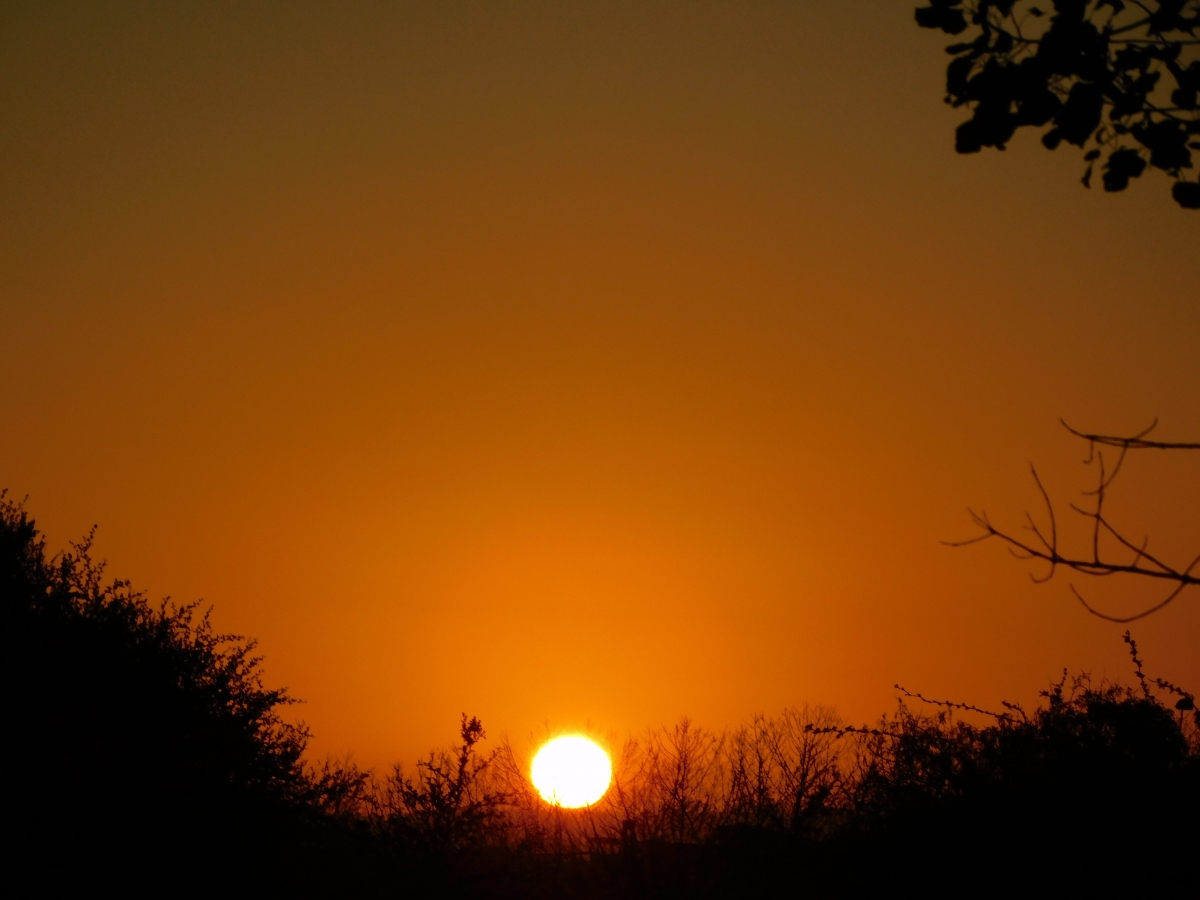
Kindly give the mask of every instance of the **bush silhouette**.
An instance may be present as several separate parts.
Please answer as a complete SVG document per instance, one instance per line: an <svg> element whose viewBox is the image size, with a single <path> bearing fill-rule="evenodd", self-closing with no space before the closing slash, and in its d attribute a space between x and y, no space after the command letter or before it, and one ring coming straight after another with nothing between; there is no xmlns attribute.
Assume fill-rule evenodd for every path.
<svg viewBox="0 0 1200 900"><path fill-rule="evenodd" d="M1185 695L1177 712L1146 690L1140 692L1121 685L1095 685L1081 675L1067 688L1064 680L1042 694L1047 702L1029 715L1015 705L985 728L954 720L945 706L935 716L921 715L902 704L897 715L860 739L858 767L849 796L855 827L873 853L894 860L936 855L945 874L977 875L1007 861L1038 859L1041 883L1065 889L1166 886L1185 882L1177 863L1188 858L1200 834L1194 810L1200 806L1200 765L1195 738L1195 719L1183 719L1192 702Z"/></svg>
<svg viewBox="0 0 1200 900"><path fill-rule="evenodd" d="M1145 674L1130 634L1136 687L1063 677L1030 713L1011 703L1000 714L903 691L898 711L870 727L845 726L829 709L803 706L726 731L708 731L687 721L628 740L616 755L613 787L594 807L576 811L548 807L529 784L523 759L507 742L485 751L483 724L464 714L455 748L433 752L410 773L399 767L383 779L330 761L315 769L303 761L307 732L279 715L288 695L262 685L252 642L216 633L195 606L150 605L124 581L105 584L86 540L53 559L23 507L0 496L0 601L10 737L5 746L10 883L47 894L63 887L117 886L136 893L526 898L840 896L907 886L923 894L1024 890L1164 892L1195 884L1194 849L1200 837L1200 716L1188 691Z"/></svg>
<svg viewBox="0 0 1200 900"><path fill-rule="evenodd" d="M194 885L246 878L266 878L279 864L299 808L313 804L314 784L301 767L306 732L281 720L278 708L289 701L284 693L262 687L252 643L216 633L194 606L151 606L125 582L102 583L103 567L92 562L89 538L52 560L25 509L0 495L0 579L6 695L10 698L6 755L10 782L10 837L16 841L18 871L42 885L72 881Z"/></svg>

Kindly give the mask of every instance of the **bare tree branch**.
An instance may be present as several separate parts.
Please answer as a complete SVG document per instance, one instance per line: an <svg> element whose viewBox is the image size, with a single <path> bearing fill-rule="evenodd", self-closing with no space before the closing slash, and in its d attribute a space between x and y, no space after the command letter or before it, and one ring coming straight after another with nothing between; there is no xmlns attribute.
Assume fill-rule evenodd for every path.
<svg viewBox="0 0 1200 900"><path fill-rule="evenodd" d="M984 511L967 510L980 533L966 540L945 542L948 546L959 547L997 538L1019 559L1043 561L1049 568L1043 576L1029 575L1035 583L1044 583L1052 579L1060 566L1093 577L1129 575L1172 583L1172 588L1164 599L1135 615L1124 617L1111 616L1098 610L1086 600L1073 583L1069 585L1072 592L1088 612L1107 621L1127 623L1146 617L1168 606L1188 588L1200 584L1200 553L1185 568L1174 567L1148 551L1149 536L1136 543L1123 535L1104 515L1104 504L1109 490L1122 469L1129 451L1147 449L1170 450L1200 450L1200 443L1165 442L1146 439L1158 424L1156 419L1150 426L1135 434L1125 437L1082 432L1061 421L1070 434L1089 442L1089 453L1084 465L1096 464L1098 469L1097 487L1083 495L1094 499L1093 509L1069 504L1071 509L1092 521L1090 558L1072 555L1060 548L1054 505L1035 468L1031 465L1031 474L1045 504L1049 520L1048 535L1027 512L1025 530L1032 533L1035 540L1021 537L995 526ZM1104 556L1101 537L1105 535L1133 554L1132 559L1124 561ZM1110 470L1100 447L1111 447L1120 450L1116 462Z"/></svg>
<svg viewBox="0 0 1200 900"><path fill-rule="evenodd" d="M1093 444L1097 444L1132 449L1200 450L1200 443L1165 442L1146 440L1143 438L1157 427L1158 419L1154 420L1150 426L1138 434L1124 438L1105 435L1080 432L1071 426L1064 420L1060 420L1061 424L1070 433Z"/></svg>
<svg viewBox="0 0 1200 900"><path fill-rule="evenodd" d="M906 697L918 700L924 703L944 707L950 709L958 709L982 714L993 718L1000 722L1011 722L1015 721L1014 717L1007 713L999 713L979 707L973 704L928 698L919 692L911 692L898 683L893 686Z"/></svg>

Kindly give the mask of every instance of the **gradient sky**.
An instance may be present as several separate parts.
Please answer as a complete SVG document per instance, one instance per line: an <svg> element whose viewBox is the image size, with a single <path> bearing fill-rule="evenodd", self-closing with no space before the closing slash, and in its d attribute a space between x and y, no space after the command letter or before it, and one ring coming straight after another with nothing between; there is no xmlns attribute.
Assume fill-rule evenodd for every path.
<svg viewBox="0 0 1200 900"><path fill-rule="evenodd" d="M891 709L894 685L983 704L1032 699L1064 666L1128 678L1122 628L1086 615L1062 579L1040 587L998 545L949 550L940 540L969 536L968 504L1016 527L1038 500L1026 466L1034 460L1063 508L1093 477L1058 417L1086 429L1133 432L1158 415L1163 439L1200 440L1200 215L1179 209L1153 173L1118 196L1082 189L1077 151L1047 152L1025 134L1006 152L956 157L952 129L963 115L941 104L945 36L915 28L910 1L439 3L5 3L0 12L0 484L27 502L55 549L99 523L98 554L153 596L210 602L218 628L258 637L269 683L288 685L315 734L313 749L380 765L449 741L464 710L518 743L540 729L642 730L686 715L714 727L804 701L831 704L857 722ZM1112 514L1175 560L1200 551L1200 459L1135 457L1113 494ZM1152 672L1200 689L1200 594L1134 626ZM1133 583L1089 594L1114 612L1159 595Z"/></svg>

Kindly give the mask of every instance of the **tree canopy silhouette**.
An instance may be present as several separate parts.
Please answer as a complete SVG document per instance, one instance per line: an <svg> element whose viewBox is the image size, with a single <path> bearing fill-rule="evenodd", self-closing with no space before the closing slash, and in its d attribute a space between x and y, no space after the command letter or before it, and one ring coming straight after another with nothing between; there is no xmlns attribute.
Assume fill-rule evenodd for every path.
<svg viewBox="0 0 1200 900"><path fill-rule="evenodd" d="M1083 184L1090 187L1096 164L1101 164L1101 178L1105 191L1120 191L1149 168L1157 168L1173 179L1172 196L1181 207L1200 210L1200 181L1187 177L1192 168L1192 150L1200 149L1200 37L1200 0L1050 0L1054 11L1049 15L1032 0L936 0L915 10L917 24L967 38L945 48L954 57L946 71L946 103L971 110L971 117L956 128L956 150L971 154L985 147L1004 148L1020 127L1044 128L1042 143L1052 151L1065 142L1085 149Z"/></svg>
<svg viewBox="0 0 1200 900"><path fill-rule="evenodd" d="M195 605L153 607L125 581L103 582L103 566L90 558L90 538L48 560L44 542L23 508L0 493L0 612L3 628L9 806L20 823L11 833L18 868L47 888L58 881L157 883L170 871L187 866L192 884L273 872L285 845L295 841L296 811L313 802L323 786L306 775L301 759L308 733L279 717L288 695L262 685L253 643L216 632Z"/></svg>

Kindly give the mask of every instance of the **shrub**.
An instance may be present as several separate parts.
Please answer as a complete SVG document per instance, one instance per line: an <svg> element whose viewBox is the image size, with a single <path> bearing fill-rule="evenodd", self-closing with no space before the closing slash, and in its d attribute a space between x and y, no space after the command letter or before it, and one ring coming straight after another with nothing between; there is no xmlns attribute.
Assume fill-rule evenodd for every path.
<svg viewBox="0 0 1200 900"><path fill-rule="evenodd" d="M53 558L47 558L44 540L23 508L0 493L0 585L5 689L10 701L6 767L10 778L9 833L17 842L13 858L25 875L44 885L62 881L216 884L231 878L268 877L280 866L298 808L318 805L337 779L315 782L303 770L306 730L282 720L279 709L290 701L284 692L263 687L252 642L217 633L195 605L153 607L125 581L103 581L103 566L91 559L91 537Z"/></svg>

